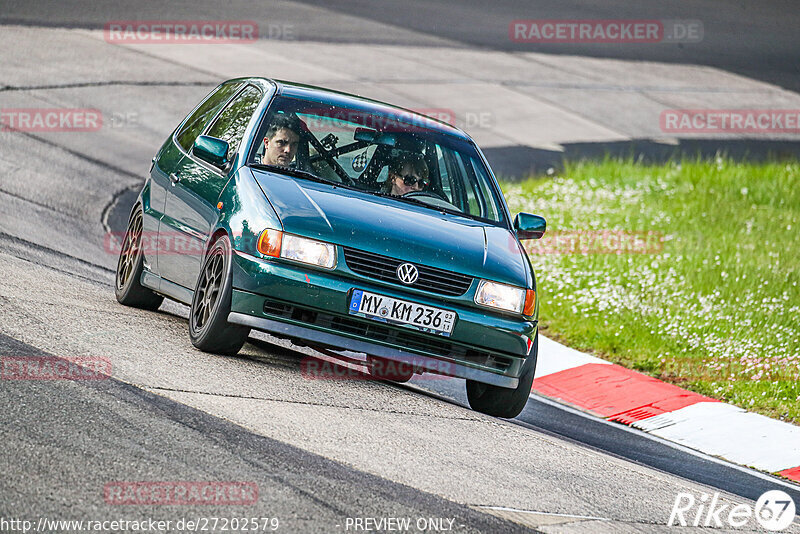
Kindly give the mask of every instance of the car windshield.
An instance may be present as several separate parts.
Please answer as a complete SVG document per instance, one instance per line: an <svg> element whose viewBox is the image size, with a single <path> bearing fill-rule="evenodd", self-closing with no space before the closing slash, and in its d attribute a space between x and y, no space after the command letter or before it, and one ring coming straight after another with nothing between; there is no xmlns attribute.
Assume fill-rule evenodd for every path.
<svg viewBox="0 0 800 534"><path fill-rule="evenodd" d="M497 224L504 223L505 217L497 187L474 146L459 136L450 134L432 119L375 104L374 110L369 102L359 108L277 95L266 112L249 157L249 164L279 172L282 166L288 175L300 178L313 178L442 211ZM296 149L285 148L279 160L267 147L272 139L274 148L280 145L288 148L296 137ZM298 131L297 137L285 131L293 129Z"/></svg>

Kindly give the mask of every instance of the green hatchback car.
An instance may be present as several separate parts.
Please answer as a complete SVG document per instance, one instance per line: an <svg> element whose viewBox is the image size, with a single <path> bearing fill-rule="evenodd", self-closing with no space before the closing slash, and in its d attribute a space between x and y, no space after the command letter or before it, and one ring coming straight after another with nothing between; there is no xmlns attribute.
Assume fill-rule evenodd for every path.
<svg viewBox="0 0 800 534"><path fill-rule="evenodd" d="M541 238L547 225L542 217L521 213L513 219L483 153L462 130L405 109L327 89L262 78L228 80L216 88L179 124L154 156L150 173L133 208L121 249L116 276L116 297L121 304L155 310L166 296L190 306L189 332L192 343L203 351L233 355L243 346L252 328L321 350L345 350L365 354L368 371L378 378L402 382L421 372L464 378L471 408L500 418L519 415L530 393L536 365L538 345L536 281L520 239Z"/></svg>

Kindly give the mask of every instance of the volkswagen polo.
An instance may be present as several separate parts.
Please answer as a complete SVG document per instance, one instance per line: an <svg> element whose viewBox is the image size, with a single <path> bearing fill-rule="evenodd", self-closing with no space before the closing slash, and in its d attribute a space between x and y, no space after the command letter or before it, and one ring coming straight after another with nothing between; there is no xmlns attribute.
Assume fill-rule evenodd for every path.
<svg viewBox="0 0 800 534"><path fill-rule="evenodd" d="M221 83L175 128L153 158L150 173L131 212L116 271L116 297L121 304L155 310L166 297L188 305L190 342L203 351L225 354L238 353L252 328L322 350L345 350L365 354L369 372L376 377L401 382L420 372L464 378L471 408L499 417L514 417L523 409L532 387L538 348L538 306L534 273L520 240L540 238L545 230L545 219L521 212L513 219L481 149L463 131L415 112L342 92L263 78L241 78Z"/></svg>

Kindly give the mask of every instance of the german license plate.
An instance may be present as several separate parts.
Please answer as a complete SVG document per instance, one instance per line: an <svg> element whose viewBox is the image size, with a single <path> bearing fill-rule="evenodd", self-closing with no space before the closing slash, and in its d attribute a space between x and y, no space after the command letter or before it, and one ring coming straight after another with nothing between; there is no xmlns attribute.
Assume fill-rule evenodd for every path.
<svg viewBox="0 0 800 534"><path fill-rule="evenodd" d="M393 324L409 325L419 330L439 334L445 336L450 336L457 318L457 314L451 311L363 291L355 288L352 295L348 313Z"/></svg>

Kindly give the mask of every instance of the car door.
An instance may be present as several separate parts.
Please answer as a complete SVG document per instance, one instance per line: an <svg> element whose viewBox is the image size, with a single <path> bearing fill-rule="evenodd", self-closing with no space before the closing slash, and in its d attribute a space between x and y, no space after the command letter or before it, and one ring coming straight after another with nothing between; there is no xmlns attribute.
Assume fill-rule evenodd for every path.
<svg viewBox="0 0 800 534"><path fill-rule="evenodd" d="M224 167L218 167L200 159L190 149L173 171L173 185L168 192L159 242L162 247L170 247L171 253L159 255L161 277L192 290L200 271L205 247L208 237L218 218L217 202L228 180L231 169ZM257 87L250 84L243 86L202 132L207 135L224 140L229 143L228 158L234 158L247 127L263 96L263 91Z"/></svg>
<svg viewBox="0 0 800 534"><path fill-rule="evenodd" d="M143 226L144 260L146 269L158 274L158 240L154 239L158 234L166 203L166 196L170 183L169 175L171 171L184 155L170 139L162 147L158 153L153 159L150 172L149 195L143 198L142 208L143 212Z"/></svg>
<svg viewBox="0 0 800 534"><path fill-rule="evenodd" d="M151 172L151 222L145 229L155 233L148 235L158 235L158 239L153 240L157 254L153 255L153 263L150 267L152 271L163 277L163 268L169 269L170 260L175 251L171 241L174 236L174 225L166 216L166 198L177 182L182 161L190 149L195 139L219 111L244 84L240 80L222 84L213 91L193 110L189 113L156 156Z"/></svg>

